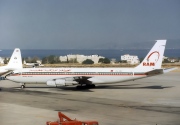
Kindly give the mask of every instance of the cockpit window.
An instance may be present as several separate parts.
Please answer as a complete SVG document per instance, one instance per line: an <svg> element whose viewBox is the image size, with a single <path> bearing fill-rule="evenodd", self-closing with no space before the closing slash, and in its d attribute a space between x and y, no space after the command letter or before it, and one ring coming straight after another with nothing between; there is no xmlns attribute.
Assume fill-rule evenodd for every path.
<svg viewBox="0 0 180 125"><path fill-rule="evenodd" d="M8 75L14 74L14 72L10 72Z"/></svg>
<svg viewBox="0 0 180 125"><path fill-rule="evenodd" d="M8 73L5 77L9 76L15 73L13 72Z"/></svg>

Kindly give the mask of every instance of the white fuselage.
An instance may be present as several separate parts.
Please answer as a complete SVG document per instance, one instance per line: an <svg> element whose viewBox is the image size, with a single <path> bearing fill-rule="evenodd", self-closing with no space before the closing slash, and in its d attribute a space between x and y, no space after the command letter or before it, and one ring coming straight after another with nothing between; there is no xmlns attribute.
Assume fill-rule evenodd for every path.
<svg viewBox="0 0 180 125"><path fill-rule="evenodd" d="M79 77L87 77L88 79L89 82L90 80L93 84L102 83L115 83L119 82L132 80L142 78L147 76L145 73L141 72L136 72L135 73L134 68L24 68L13 73L15 74L11 75L8 75L6 78L13 81L23 83L45 83L49 80L58 79L70 78Z"/></svg>

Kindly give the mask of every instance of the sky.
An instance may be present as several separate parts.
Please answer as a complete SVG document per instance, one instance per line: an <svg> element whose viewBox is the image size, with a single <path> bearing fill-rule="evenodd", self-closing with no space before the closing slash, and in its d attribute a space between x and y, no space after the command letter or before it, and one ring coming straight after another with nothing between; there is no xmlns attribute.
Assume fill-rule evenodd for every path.
<svg viewBox="0 0 180 125"><path fill-rule="evenodd" d="M167 48L180 48L180 0L0 0L0 49L12 49L16 47L23 49L114 49L129 48L127 49L151 48L157 39L167 39Z"/></svg>

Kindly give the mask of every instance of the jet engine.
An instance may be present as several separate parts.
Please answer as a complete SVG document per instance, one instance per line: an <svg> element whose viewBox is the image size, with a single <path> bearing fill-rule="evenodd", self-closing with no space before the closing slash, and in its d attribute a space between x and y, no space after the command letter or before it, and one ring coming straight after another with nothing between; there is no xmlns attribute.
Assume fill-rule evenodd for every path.
<svg viewBox="0 0 180 125"><path fill-rule="evenodd" d="M72 80L66 79L68 80L64 79L58 79L54 80L51 80L47 81L46 85L47 84L49 86L65 86L76 85L79 83L77 82Z"/></svg>

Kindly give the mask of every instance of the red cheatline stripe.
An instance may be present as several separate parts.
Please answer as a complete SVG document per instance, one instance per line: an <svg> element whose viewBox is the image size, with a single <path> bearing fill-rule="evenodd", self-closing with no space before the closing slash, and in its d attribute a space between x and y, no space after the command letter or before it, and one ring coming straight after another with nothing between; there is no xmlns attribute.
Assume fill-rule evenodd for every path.
<svg viewBox="0 0 180 125"><path fill-rule="evenodd" d="M74 76L72 77L77 76L133 76L132 74L130 75L125 74L123 75L124 74L115 75L111 74L113 75L86 75L82 74L74 75L70 74L72 75L64 74L59 75L61 74L57 75L53 74L28 74L30 75L26 74L28 75L11 75L14 76ZM138 75L134 74L134 76L142 76L146 76L146 74L136 74Z"/></svg>

